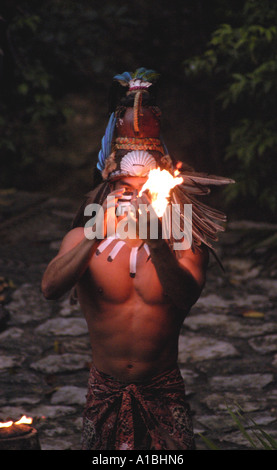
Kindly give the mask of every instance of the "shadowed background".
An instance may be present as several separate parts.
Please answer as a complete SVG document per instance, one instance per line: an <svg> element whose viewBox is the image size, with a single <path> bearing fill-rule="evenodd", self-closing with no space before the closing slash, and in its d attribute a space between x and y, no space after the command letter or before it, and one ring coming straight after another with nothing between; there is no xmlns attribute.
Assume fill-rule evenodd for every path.
<svg viewBox="0 0 277 470"><path fill-rule="evenodd" d="M277 355L276 345L277 257L276 210L277 200L276 169L276 97L277 3L270 0L184 0L180 1L72 0L2 0L0 7L0 75L1 79L0 146L0 421L17 420L24 414L34 417L34 425L39 431L42 450L80 449L81 421L91 357L86 323L77 305L70 305L68 294L55 303L44 300L40 290L42 273L57 251L83 195L90 190L98 154L108 120L108 98L113 75L141 67L156 69L160 74L157 101L162 111L162 130L164 139L171 155L192 165L196 171L205 171L236 179L236 184L212 193L209 201L213 206L224 209L230 221L215 247L227 271L223 274L212 257L205 290L181 329L179 361L194 415L196 435L200 431L226 449L249 448L244 435L238 436L225 407L226 403L237 403L276 438ZM198 435L199 449L205 447Z"/></svg>
<svg viewBox="0 0 277 470"><path fill-rule="evenodd" d="M125 0L91 1L49 0L44 2L3 0L1 7L1 86L2 92L0 122L2 130L0 139L1 163L0 187L4 190L46 191L52 194L81 198L90 188L95 163L108 118L108 95L113 76L126 70L132 71L141 66L157 70L161 75L158 90L158 103L162 110L162 130L169 152L176 158L188 162L198 171L206 171L236 178L237 183L229 188L217 202L237 217L244 216L267 220L275 218L277 195L275 180L276 168L276 115L274 107L276 100L276 28L277 6L272 2L217 0L189 0L168 2L139 0L131 3Z"/></svg>

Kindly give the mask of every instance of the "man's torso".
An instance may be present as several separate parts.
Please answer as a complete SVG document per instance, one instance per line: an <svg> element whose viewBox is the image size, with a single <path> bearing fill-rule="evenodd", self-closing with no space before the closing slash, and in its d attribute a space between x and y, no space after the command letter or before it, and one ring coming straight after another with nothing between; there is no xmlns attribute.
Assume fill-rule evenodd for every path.
<svg viewBox="0 0 277 470"><path fill-rule="evenodd" d="M114 240L99 256L94 252L87 270L77 287L79 301L87 321L92 345L93 362L98 369L124 381L140 381L175 366L177 361L179 331L187 312L179 312L165 294L159 280L154 266L144 249L137 250L136 273L134 279L130 275L130 260L131 246L125 244L112 262L107 261L109 254L118 241Z"/></svg>

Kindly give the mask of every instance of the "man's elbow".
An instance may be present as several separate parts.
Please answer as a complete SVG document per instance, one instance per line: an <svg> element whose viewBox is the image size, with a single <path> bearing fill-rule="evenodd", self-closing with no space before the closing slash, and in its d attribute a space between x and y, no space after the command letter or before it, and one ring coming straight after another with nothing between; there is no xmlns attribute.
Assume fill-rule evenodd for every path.
<svg viewBox="0 0 277 470"><path fill-rule="evenodd" d="M60 296L57 291L54 284L50 282L47 278L43 277L41 284L41 289L42 293L46 300L57 300Z"/></svg>

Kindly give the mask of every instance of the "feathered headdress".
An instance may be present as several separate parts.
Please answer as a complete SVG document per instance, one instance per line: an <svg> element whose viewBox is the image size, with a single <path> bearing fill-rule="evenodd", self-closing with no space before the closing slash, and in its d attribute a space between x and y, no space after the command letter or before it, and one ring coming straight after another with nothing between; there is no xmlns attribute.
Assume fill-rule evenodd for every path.
<svg viewBox="0 0 277 470"><path fill-rule="evenodd" d="M168 152L160 134L160 112L156 106L149 105L149 88L159 79L159 74L153 70L143 68L139 68L134 73L126 72L114 76L114 81L127 88L126 94L127 98L124 104L120 103L116 110L111 113L107 127L101 143L101 149L98 155L97 167L102 173L104 179L111 175L111 169L115 169L117 165L115 162L116 152L121 150L126 151L141 150L146 151L150 150L159 152L163 154ZM119 152L121 157L123 152Z"/></svg>
<svg viewBox="0 0 277 470"><path fill-rule="evenodd" d="M199 196L208 195L210 191L210 186L226 185L235 182L228 178L188 171L182 163L176 162L169 156L160 131L160 119L161 113L159 109L150 97L150 90L152 85L160 76L153 70L138 68L135 73L125 72L114 76L114 81L126 88L125 97L115 108L111 115L102 141L102 145L98 157L97 167L105 181L109 181L119 178L124 175L135 176L145 176L153 168L157 167L164 168L173 174L178 166L179 174L183 179L183 183L174 187L171 191L171 203L176 204L182 207L186 204L192 204L192 248L205 244L212 250L212 243L217 240L217 233L225 229L222 225L226 220L225 214L204 204L196 198ZM181 210L180 215L181 221L185 224L186 214Z"/></svg>

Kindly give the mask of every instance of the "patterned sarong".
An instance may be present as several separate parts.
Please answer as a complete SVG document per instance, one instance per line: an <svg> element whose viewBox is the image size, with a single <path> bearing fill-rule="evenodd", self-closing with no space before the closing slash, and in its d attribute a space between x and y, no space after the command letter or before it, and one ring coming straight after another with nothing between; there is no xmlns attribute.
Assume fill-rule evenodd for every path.
<svg viewBox="0 0 277 470"><path fill-rule="evenodd" d="M194 450L194 443L192 423L189 406L186 401L184 383L178 367L157 376L146 382L141 383L123 383L99 371L93 366L90 372L88 387L87 402L84 413L84 423L82 439L82 450L180 450Z"/></svg>

